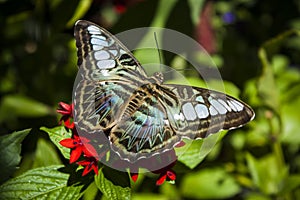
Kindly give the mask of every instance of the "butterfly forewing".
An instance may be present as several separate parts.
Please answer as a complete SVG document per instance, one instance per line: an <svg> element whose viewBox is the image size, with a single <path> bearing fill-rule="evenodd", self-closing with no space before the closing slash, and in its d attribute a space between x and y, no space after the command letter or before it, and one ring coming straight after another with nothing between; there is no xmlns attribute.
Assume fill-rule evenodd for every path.
<svg viewBox="0 0 300 200"><path fill-rule="evenodd" d="M85 130L90 132L99 129L108 129L113 123L117 122L120 115L121 107L127 102L131 95L140 85L145 77L145 72L127 48L118 41L115 37L105 30L92 23L85 21L78 21L75 26L75 36L77 49L79 73L80 74L75 92L74 102L76 110L75 121L80 124L79 127L85 127Z"/></svg>
<svg viewBox="0 0 300 200"><path fill-rule="evenodd" d="M146 76L144 70L139 63L128 49L114 36L104 29L88 21L81 20L76 22L75 27L75 33L74 33L76 41L78 60L78 66L83 68L88 71L94 71L100 72L105 73L109 71L119 67L119 63L116 62L118 61L122 62L126 65L126 69L131 70L136 74L140 74L140 76ZM108 74L104 74L105 76Z"/></svg>
<svg viewBox="0 0 300 200"><path fill-rule="evenodd" d="M254 113L248 105L234 98L221 93L201 88L179 85L172 85L162 84L162 73L149 78L140 64L132 54L118 39L102 28L90 22L84 21L78 21L75 26L75 35L78 57L79 75L78 83L75 87L74 98L75 111L74 118L77 129L90 133L106 135L114 151L123 159L133 162L141 158L148 157L171 149L183 138L189 138L193 139L204 138L223 129L231 129L239 127L253 119Z"/></svg>

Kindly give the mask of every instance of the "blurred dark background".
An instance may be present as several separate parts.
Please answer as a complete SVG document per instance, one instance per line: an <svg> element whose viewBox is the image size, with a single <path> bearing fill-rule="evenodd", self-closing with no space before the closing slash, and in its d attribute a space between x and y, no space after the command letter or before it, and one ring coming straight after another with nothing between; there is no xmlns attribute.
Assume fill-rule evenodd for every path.
<svg viewBox="0 0 300 200"><path fill-rule="evenodd" d="M62 0L49 1L45 0L39 1L33 1L3 0L0 5L1 40L0 61L1 68L0 93L1 97L0 112L0 122L1 126L0 133L6 133L27 127L38 127L42 125L54 125L57 121L53 111L59 101L70 102L73 82L77 71L76 64L77 60L73 32L74 22L79 19L84 19L92 21L116 33L133 28L149 26L156 19L157 7L161 5L159 1L135 0L119 0L111 1L105 0L83 1L75 0L70 2ZM231 81L241 89L246 81L260 74L260 63L257 56L258 47L265 41L288 29L296 28L300 25L299 12L299 1L274 1L236 0L231 2L223 1L210 1L199 3L199 23L194 23L192 13L192 8L188 1L169 2L172 6L166 17L162 21L163 27L170 28L186 34L196 39L211 53L217 56L221 60L220 66L223 79ZM299 60L299 54L293 50L300 46L289 40L280 50L290 56L290 65L298 68Z"/></svg>
<svg viewBox="0 0 300 200"><path fill-rule="evenodd" d="M34 151L40 126L50 127L57 126L59 118L55 111L59 101L71 103L73 83L77 72L77 62L75 42L73 36L73 25L79 18L91 21L107 29L114 34L133 28L155 26L174 29L195 39L210 53L229 89L256 109L257 118L249 126L226 137L208 160L198 169L224 166L227 171L235 173L235 177L239 185L239 190L230 194L237 199L280 199L277 195L287 199L300 199L300 190L296 189L300 184L300 158L298 154L300 145L300 117L298 111L300 104L299 92L300 88L300 40L299 36L300 22L300 0L281 0L235 0L231 1L163 0L72 0L1 0L0 7L0 133L2 135L27 128L33 128L32 133L26 139L23 145L23 151ZM252 169L263 169L277 162L278 155L274 149L274 141L279 143L283 156L283 161L287 171L295 176L286 175L284 180L277 177L261 177L261 180L269 180L276 189L267 187L268 181L260 181L255 178L255 171L258 178L262 174ZM174 56L165 54L165 64L169 65L174 62ZM181 186L181 193L188 198L198 198L186 194L185 187ZM153 191L160 193L157 189L148 189L152 186L144 184L146 192ZM267 52L266 57L261 57L259 53L261 47ZM275 161L262 156L274 156ZM254 156L250 158L245 152L249 152ZM256 167L248 169L251 162ZM179 182L185 178L178 177ZM221 198L230 198L225 195Z"/></svg>

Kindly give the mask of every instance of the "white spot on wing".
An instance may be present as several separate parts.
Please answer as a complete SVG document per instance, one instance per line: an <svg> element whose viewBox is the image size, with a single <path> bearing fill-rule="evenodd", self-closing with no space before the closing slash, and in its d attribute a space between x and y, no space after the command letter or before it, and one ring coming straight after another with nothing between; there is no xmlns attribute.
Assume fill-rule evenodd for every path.
<svg viewBox="0 0 300 200"><path fill-rule="evenodd" d="M231 111L232 110L230 106L228 106L228 104L222 99L218 99L219 103L220 102L230 113Z"/></svg>
<svg viewBox="0 0 300 200"><path fill-rule="evenodd" d="M242 111L244 106L239 102L234 100L232 100L231 103L236 107L237 111Z"/></svg>
<svg viewBox="0 0 300 200"><path fill-rule="evenodd" d="M227 101L228 105L230 106L233 111L238 111L236 107L233 105L232 101Z"/></svg>
<svg viewBox="0 0 300 200"><path fill-rule="evenodd" d="M204 103L204 100L202 96L197 96L195 100L199 102Z"/></svg>
<svg viewBox="0 0 300 200"><path fill-rule="evenodd" d="M198 118L203 119L208 117L209 115L208 109L205 105L201 104L197 104L195 107L195 108Z"/></svg>
<svg viewBox="0 0 300 200"><path fill-rule="evenodd" d="M210 106L209 110L211 115L217 115L218 113L216 109L212 106Z"/></svg>
<svg viewBox="0 0 300 200"><path fill-rule="evenodd" d="M100 30L96 31L90 31L89 33L92 35L97 35L101 34Z"/></svg>
<svg viewBox="0 0 300 200"><path fill-rule="evenodd" d="M105 42L106 38L104 36L98 35L91 35L92 38L96 38L102 40L104 40Z"/></svg>
<svg viewBox="0 0 300 200"><path fill-rule="evenodd" d="M108 52L103 50L99 51L96 51L94 54L95 59L98 60L105 60L109 58L110 58L110 56Z"/></svg>
<svg viewBox="0 0 300 200"><path fill-rule="evenodd" d="M106 70L101 70L102 75L105 76L109 76L109 70L104 69Z"/></svg>
<svg viewBox="0 0 300 200"><path fill-rule="evenodd" d="M184 117L182 113L178 114L174 114L174 119L177 120L184 121Z"/></svg>
<svg viewBox="0 0 300 200"><path fill-rule="evenodd" d="M98 68L101 69L109 69L115 67L115 61L113 60L99 60L97 63Z"/></svg>
<svg viewBox="0 0 300 200"><path fill-rule="evenodd" d="M115 56L117 56L117 52L118 54L117 50L109 50L109 52Z"/></svg>
<svg viewBox="0 0 300 200"><path fill-rule="evenodd" d="M108 42L107 41L96 38L91 38L91 44L94 45L98 45L107 47L108 46Z"/></svg>
<svg viewBox="0 0 300 200"><path fill-rule="evenodd" d="M95 49L95 51L103 49L105 47L98 45L93 45L92 47L94 51Z"/></svg>
<svg viewBox="0 0 300 200"><path fill-rule="evenodd" d="M127 54L127 52L122 49L120 49L120 54L122 55L123 54Z"/></svg>
<svg viewBox="0 0 300 200"><path fill-rule="evenodd" d="M89 25L91 26L88 26L87 30L90 32L101 32L99 31L100 29L99 28L93 25Z"/></svg>
<svg viewBox="0 0 300 200"><path fill-rule="evenodd" d="M182 107L183 113L185 116L187 120L195 120L197 116L193 106L191 103L185 103Z"/></svg>
<svg viewBox="0 0 300 200"><path fill-rule="evenodd" d="M210 102L213 107L218 111L218 113L222 114L226 114L227 111L225 107L220 103L216 100L215 99L211 99Z"/></svg>

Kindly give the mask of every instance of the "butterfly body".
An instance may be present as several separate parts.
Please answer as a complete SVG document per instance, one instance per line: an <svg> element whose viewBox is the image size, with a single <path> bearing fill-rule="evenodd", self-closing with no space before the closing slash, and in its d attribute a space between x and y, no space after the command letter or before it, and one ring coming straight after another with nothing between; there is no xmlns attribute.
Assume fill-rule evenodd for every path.
<svg viewBox="0 0 300 200"><path fill-rule="evenodd" d="M75 35L78 52L78 64L81 77L75 89L74 97L75 111L74 115L75 123L79 130L93 134L105 134L110 142L112 148L122 159L132 161L151 156L172 149L182 138L201 139L206 137L223 129L232 129L243 125L254 118L254 112L248 105L234 98L222 93L201 88L181 85L163 84L163 75L159 72L148 78L143 68L129 50L116 38L105 30L90 22L84 21L78 21L75 26Z"/></svg>

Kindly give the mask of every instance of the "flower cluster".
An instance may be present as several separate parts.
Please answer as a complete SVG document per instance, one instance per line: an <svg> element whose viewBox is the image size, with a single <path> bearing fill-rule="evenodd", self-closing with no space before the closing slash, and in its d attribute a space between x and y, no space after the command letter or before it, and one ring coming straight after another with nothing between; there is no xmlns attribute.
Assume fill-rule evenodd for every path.
<svg viewBox="0 0 300 200"><path fill-rule="evenodd" d="M58 113L62 114L62 116L59 122L60 126L61 125L63 121L64 122L64 126L67 128L72 129L74 128L74 123L72 119L73 119L73 111L74 107L73 104L70 105L63 102L60 102L59 104L59 108L57 110Z"/></svg>
<svg viewBox="0 0 300 200"><path fill-rule="evenodd" d="M59 104L59 109L57 109L58 114L59 113L63 115L62 116L60 120L60 125L63 121L65 127L72 130L73 135L72 138L69 138L61 140L60 143L63 146L71 149L70 159L69 162L72 163L77 162L78 160L77 164L83 166L84 170L82 176L84 176L93 170L97 175L98 173L98 166L97 153L94 147L90 144L90 140L86 138L81 136L79 137L76 130L73 120L73 111L74 107L72 103L71 105L61 102ZM83 155L84 159L85 160L78 161L82 155Z"/></svg>
<svg viewBox="0 0 300 200"><path fill-rule="evenodd" d="M98 155L97 151L91 142L91 140L86 137L82 135L79 136L76 130L73 120L73 111L74 107L73 104L67 104L60 101L57 111L58 113L62 114L62 116L59 123L62 124L63 123L66 128L71 129L73 134L72 138L67 138L60 141L60 144L65 147L71 149L70 158L69 163L76 163L84 167L84 172L83 170L82 176L84 176L93 170L98 175L98 164L103 156L107 151L103 151L102 155ZM152 172L159 175L155 185L160 185L167 181L174 182L176 178L176 174L171 168L175 165L177 158L174 150L157 155L163 160L166 159L176 161L163 168ZM130 163L126 161L120 159L114 164L117 166L125 166L123 167L131 169L132 173L130 173L131 178L135 183L138 178L138 173L136 173L140 167L149 169L160 168L156 166L155 157L153 157L145 161L146 160L141 159L134 163ZM183 145L181 142L179 145ZM111 152L111 156L112 154L115 152ZM148 166L152 164L154 166Z"/></svg>

